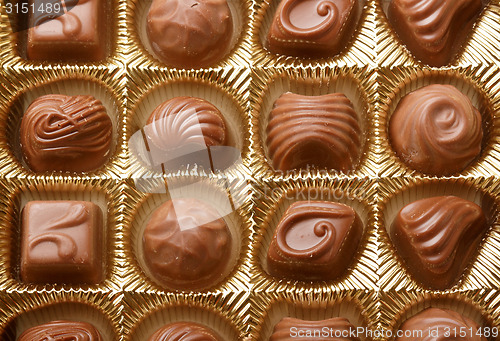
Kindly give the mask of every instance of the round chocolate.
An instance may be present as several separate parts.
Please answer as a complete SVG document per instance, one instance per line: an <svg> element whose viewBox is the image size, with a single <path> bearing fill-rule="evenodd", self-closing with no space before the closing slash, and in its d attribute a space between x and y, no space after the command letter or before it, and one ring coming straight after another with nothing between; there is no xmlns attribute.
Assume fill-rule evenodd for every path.
<svg viewBox="0 0 500 341"><path fill-rule="evenodd" d="M57 320L58 321L53 321L30 328L21 334L17 340L20 341L32 341L55 340L89 341L101 341L102 337L96 328L91 324L84 322Z"/></svg>
<svg viewBox="0 0 500 341"><path fill-rule="evenodd" d="M147 16L147 34L153 50L159 59L172 66L183 68L193 68L210 66L217 63L227 54L233 31L232 15L226 0L153 0Z"/></svg>
<svg viewBox="0 0 500 341"><path fill-rule="evenodd" d="M360 341L357 335L356 327L352 325L348 319L341 317L336 317L323 320L312 321L299 319L290 317L284 317L275 325L273 333L269 339L269 341L290 341L296 339L304 341L320 341L324 340L339 341ZM300 334L293 332L293 331L300 332ZM294 334L298 336L290 336Z"/></svg>
<svg viewBox="0 0 500 341"><path fill-rule="evenodd" d="M100 168L107 160L110 153L112 133L112 123L104 107L100 101L91 96L70 96L54 94L42 96L37 99L29 106L22 119L20 133L21 148L26 162L30 169L36 172L54 171L87 172Z"/></svg>
<svg viewBox="0 0 500 341"><path fill-rule="evenodd" d="M423 87L410 93L401 99L390 120L389 127L390 142L398 157L411 168L424 173L440 176L452 175L463 170L475 160L480 155L483 135L481 114L472 104L468 97L451 85L436 84Z"/></svg>
<svg viewBox="0 0 500 341"><path fill-rule="evenodd" d="M143 256L146 264L152 276L159 282L167 287L178 290L192 290L212 285L221 279L230 259L232 242L231 234L227 225L214 208L201 200L190 198L168 200L154 211L145 229L143 236Z"/></svg>
<svg viewBox="0 0 500 341"><path fill-rule="evenodd" d="M164 326L157 330L147 341L220 341L222 340L216 332L209 328L203 325L197 323L191 322L175 322Z"/></svg>

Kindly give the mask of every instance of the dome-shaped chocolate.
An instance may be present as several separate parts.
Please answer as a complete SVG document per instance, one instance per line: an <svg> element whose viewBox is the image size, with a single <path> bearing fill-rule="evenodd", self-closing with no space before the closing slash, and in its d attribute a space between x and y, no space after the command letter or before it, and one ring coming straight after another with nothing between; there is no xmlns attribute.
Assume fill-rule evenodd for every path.
<svg viewBox="0 0 500 341"><path fill-rule="evenodd" d="M174 322L166 325L157 330L147 341L222 341L222 340L215 331L201 324L192 322Z"/></svg>

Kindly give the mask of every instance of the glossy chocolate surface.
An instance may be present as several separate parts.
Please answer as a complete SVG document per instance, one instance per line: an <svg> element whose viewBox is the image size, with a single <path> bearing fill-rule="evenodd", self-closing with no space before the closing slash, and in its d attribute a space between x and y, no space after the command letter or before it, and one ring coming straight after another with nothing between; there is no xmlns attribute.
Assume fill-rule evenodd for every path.
<svg viewBox="0 0 500 341"><path fill-rule="evenodd" d="M212 206L200 200L191 198L169 200L154 211L145 229L143 237L143 247L144 259L152 275L162 284L170 288L178 290L192 290L214 284L221 279L231 256L232 236L226 223Z"/></svg>
<svg viewBox="0 0 500 341"><path fill-rule="evenodd" d="M215 331L203 325L197 323L191 322L177 322L168 324L157 330L147 341L222 341L222 340Z"/></svg>
<svg viewBox="0 0 500 341"><path fill-rule="evenodd" d="M335 278L341 275L352 261L354 255L357 251L363 228L360 218L352 208L344 204L322 201L299 201L290 205L278 224L269 248L267 258L267 265L269 273L274 276L302 280L327 280Z"/></svg>
<svg viewBox="0 0 500 341"><path fill-rule="evenodd" d="M22 212L21 239L21 254L20 275L22 281L31 283L92 284L102 281L104 268L103 217L101 209L92 202L80 201L31 201L26 204Z"/></svg>
<svg viewBox="0 0 500 341"><path fill-rule="evenodd" d="M404 333L412 336L402 336L397 338L396 341L477 341L485 341L488 340L480 335L485 333L480 330L480 326L475 322L463 316L456 312L446 309L432 308L428 308L404 322L400 329Z"/></svg>
<svg viewBox="0 0 500 341"><path fill-rule="evenodd" d="M337 54L344 48L351 37L356 25L356 15L358 7L358 0L282 0L276 12L268 33L267 42L268 48L272 53L301 57L328 57Z"/></svg>
<svg viewBox="0 0 500 341"><path fill-rule="evenodd" d="M482 9L482 0L392 0L388 9L388 18L396 33L414 56L421 61L432 66L442 66L450 63L459 51L468 36L474 23Z"/></svg>
<svg viewBox="0 0 500 341"><path fill-rule="evenodd" d="M147 33L152 49L160 60L174 67L183 68L194 68L212 66L221 61L228 51L233 31L233 24L232 15L226 0L153 0L147 16Z"/></svg>
<svg viewBox="0 0 500 341"><path fill-rule="evenodd" d="M65 13L54 18L54 12L47 10L40 11L36 10L49 2L45 0L29 0L29 4L35 11L30 11L27 44L27 56L29 60L66 62L70 61L91 62L103 60L107 55L106 12L105 0L93 0L63 1L69 9ZM61 14L65 7L61 6Z"/></svg>
<svg viewBox="0 0 500 341"><path fill-rule="evenodd" d="M389 127L390 142L396 154L408 167L424 173L441 176L454 174L463 170L469 165L480 155L483 136L482 121L481 114L472 104L468 97L451 85L434 84L419 89L410 93L400 100L397 107L390 120Z"/></svg>
<svg viewBox="0 0 500 341"><path fill-rule="evenodd" d="M294 94L289 92L280 96L276 101L270 115L267 131L267 143L269 155L276 170L286 171L296 169L304 169L309 167L333 169L346 172L353 169L358 161L360 152L360 129L358 123L358 117L350 100L343 94L338 93L319 96L309 96Z"/></svg>
<svg viewBox="0 0 500 341"><path fill-rule="evenodd" d="M91 324L84 322L57 320L58 321L53 321L30 328L23 333L19 337L16 341L47 341L51 340L72 341L102 341L102 337L96 328Z"/></svg>
<svg viewBox="0 0 500 341"><path fill-rule="evenodd" d="M295 318L285 317L279 323L275 325L273 333L268 341L290 341L299 339L305 341L331 340L334 341L359 341L359 337L353 337L349 336L355 333L356 328L352 325L348 319L340 317L317 321L313 321L303 320ZM324 333L326 329L327 334Z"/></svg>
<svg viewBox="0 0 500 341"><path fill-rule="evenodd" d="M31 170L36 172L55 171L84 172L92 171L103 166L109 157L112 137L112 123L104 107L100 101L91 96L44 95L38 98L29 106L22 119L20 131L20 140L24 159Z"/></svg>
<svg viewBox="0 0 500 341"><path fill-rule="evenodd" d="M435 289L445 289L454 285L462 274L465 267L471 262L471 257L477 250L482 237L488 228L483 210L476 204L467 200L452 196L442 196L423 199L414 202L403 207L393 222L391 233L394 244L407 266L409 272L421 283L427 287Z"/></svg>

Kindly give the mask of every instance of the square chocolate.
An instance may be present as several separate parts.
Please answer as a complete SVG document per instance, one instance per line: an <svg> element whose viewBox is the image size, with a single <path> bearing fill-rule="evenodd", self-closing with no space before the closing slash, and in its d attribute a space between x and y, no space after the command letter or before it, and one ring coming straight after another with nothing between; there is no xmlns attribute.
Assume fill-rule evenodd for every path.
<svg viewBox="0 0 500 341"><path fill-rule="evenodd" d="M80 201L31 201L26 204L22 212L21 235L21 256L20 275L22 281L31 283L94 284L101 282L103 278L103 217L101 209L92 202Z"/></svg>
<svg viewBox="0 0 500 341"><path fill-rule="evenodd" d="M31 60L46 61L100 61L106 57L106 49L107 37L105 26L105 0L62 0L62 6L55 7L60 11L48 10L47 5L50 1L46 0L29 0L30 7L36 10L29 15L27 46L27 58Z"/></svg>

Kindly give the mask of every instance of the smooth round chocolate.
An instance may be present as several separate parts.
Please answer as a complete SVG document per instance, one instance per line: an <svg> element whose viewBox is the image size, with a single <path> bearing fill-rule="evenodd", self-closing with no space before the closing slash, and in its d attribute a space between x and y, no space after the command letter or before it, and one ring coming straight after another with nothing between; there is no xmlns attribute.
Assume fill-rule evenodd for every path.
<svg viewBox="0 0 500 341"><path fill-rule="evenodd" d="M144 231L143 238L143 256L150 273L158 282L167 287L177 290L192 290L213 285L222 278L230 260L232 241L231 234L227 225L215 208L201 200L190 198L168 200L154 211Z"/></svg>
<svg viewBox="0 0 500 341"><path fill-rule="evenodd" d="M221 61L228 51L233 31L233 22L231 12L226 0L153 0L147 16L147 34L153 51L160 60L174 67L187 68L194 68L211 66Z"/></svg>
<svg viewBox="0 0 500 341"><path fill-rule="evenodd" d="M423 173L440 176L452 175L462 171L468 166L480 155L483 136L482 121L481 114L473 105L468 97L451 85L434 84L421 88L410 93L400 100L390 120L389 127L390 142L397 156L409 167Z"/></svg>
<svg viewBox="0 0 500 341"><path fill-rule="evenodd" d="M20 341L34 341L57 340L88 341L102 341L102 337L96 328L92 325L86 322L69 321L61 320L56 320L30 328L21 334L17 340Z"/></svg>
<svg viewBox="0 0 500 341"><path fill-rule="evenodd" d="M26 163L30 169L36 172L55 171L84 172L92 171L102 167L109 157L111 145L112 131L112 122L101 102L91 96L70 96L55 94L39 97L29 106L22 119L20 131L20 139L23 156Z"/></svg>
<svg viewBox="0 0 500 341"><path fill-rule="evenodd" d="M198 323L190 322L174 322L166 325L157 330L147 341L222 341L222 339L215 331L208 327Z"/></svg>

